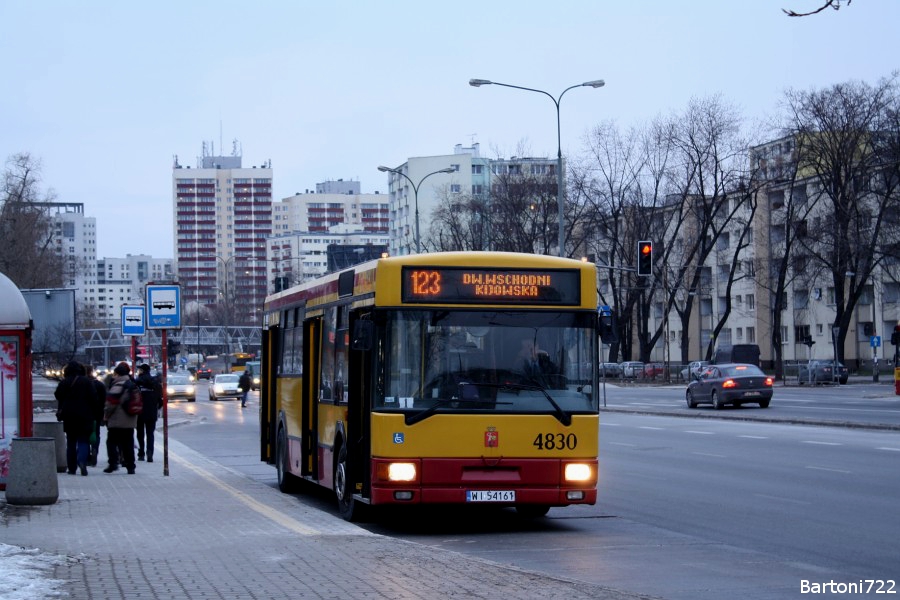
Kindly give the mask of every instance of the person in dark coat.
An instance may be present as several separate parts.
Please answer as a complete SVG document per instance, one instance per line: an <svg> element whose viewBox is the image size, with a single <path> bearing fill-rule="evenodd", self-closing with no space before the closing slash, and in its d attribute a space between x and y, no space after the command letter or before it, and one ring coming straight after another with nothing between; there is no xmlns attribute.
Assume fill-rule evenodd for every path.
<svg viewBox="0 0 900 600"><path fill-rule="evenodd" d="M88 462L88 466L97 466L99 449L101 437L101 428L103 420L103 414L107 388L103 383L94 376L94 367L88 363L85 367L86 375L90 381L95 391L95 400L93 406L94 430L94 436L90 442L90 454Z"/></svg>
<svg viewBox="0 0 900 600"><path fill-rule="evenodd" d="M137 415L129 415L123 405L131 399L132 390L136 390L137 386L130 376L130 367L126 362L121 362L114 368L114 377L108 391L104 411L104 419L107 426L108 450L112 445L113 451L109 453L109 465L104 469L104 473L111 473L118 469L119 462L126 467L128 474L135 474L134 431L137 420Z"/></svg>
<svg viewBox="0 0 900 600"><path fill-rule="evenodd" d="M150 375L150 367L146 363L138 366L139 374L135 381L141 391L143 406L142 413L138 415L137 424L137 437L139 449L137 461L146 459L147 462L153 462L154 446L154 434L159 412L162 407L162 389L160 383ZM146 454L145 451L145 433L146 435Z"/></svg>
<svg viewBox="0 0 900 600"><path fill-rule="evenodd" d="M252 382L249 370L244 370L243 374L239 377L239 388L242 392L242 402L241 406L246 407L248 396L252 386Z"/></svg>
<svg viewBox="0 0 900 600"><path fill-rule="evenodd" d="M76 470L80 469L81 475L86 476L90 449L90 436L93 429L93 405L95 393L92 385L85 375L84 368L78 362L70 361L63 370L63 379L58 385L54 394L58 402L57 419L63 422L66 436L66 452L67 470L69 474L76 474Z"/></svg>

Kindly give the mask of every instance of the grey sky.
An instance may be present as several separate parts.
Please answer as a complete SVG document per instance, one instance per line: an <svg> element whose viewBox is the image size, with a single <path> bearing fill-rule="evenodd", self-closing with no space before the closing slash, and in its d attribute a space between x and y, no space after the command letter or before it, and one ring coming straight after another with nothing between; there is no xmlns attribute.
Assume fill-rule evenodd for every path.
<svg viewBox="0 0 900 600"><path fill-rule="evenodd" d="M386 178L377 165L399 166L408 157L451 153L454 145L480 142L483 154L511 156L523 142L533 156L556 155L555 108L543 95L493 86L473 88L466 82L475 77L546 90L555 96L569 85L603 78L607 87L571 90L561 102L563 152L580 154L585 133L598 122L611 118L625 127L685 108L690 97L720 93L752 120L774 112L785 88L819 88L853 79L874 83L900 67L900 1L857 0L848 7L801 19L785 17L780 8L804 10L820 5L820 0L586 0L582 1L334 2L129 2L2 0L0 50L4 84L0 99L0 158L27 151L43 160L44 186L54 188L60 201L83 202L87 213L98 218L99 257L141 253L172 257L171 172L173 154L185 165L195 166L203 141L223 142L228 155L233 138L241 141L245 167L273 161L275 200L313 187L326 179L359 179L364 192L387 191Z"/></svg>

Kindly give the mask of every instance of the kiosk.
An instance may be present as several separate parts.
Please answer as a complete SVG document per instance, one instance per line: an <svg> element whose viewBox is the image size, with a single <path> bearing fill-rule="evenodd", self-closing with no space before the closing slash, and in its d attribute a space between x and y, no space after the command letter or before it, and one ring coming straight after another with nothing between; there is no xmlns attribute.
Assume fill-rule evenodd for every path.
<svg viewBox="0 0 900 600"><path fill-rule="evenodd" d="M8 277L0 272L0 489L6 489L13 438L27 438L33 436L32 373L32 358L31 351L32 329L31 313L20 291Z"/></svg>

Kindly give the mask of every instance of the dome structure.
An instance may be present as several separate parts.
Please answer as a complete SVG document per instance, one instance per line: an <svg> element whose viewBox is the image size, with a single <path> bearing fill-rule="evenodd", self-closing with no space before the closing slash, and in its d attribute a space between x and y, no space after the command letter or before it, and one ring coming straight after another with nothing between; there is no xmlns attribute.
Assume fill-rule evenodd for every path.
<svg viewBox="0 0 900 600"><path fill-rule="evenodd" d="M31 320L31 315L30 310L22 294L15 284L7 277L2 273L0 273L0 330L5 329L25 329L29 328Z"/></svg>

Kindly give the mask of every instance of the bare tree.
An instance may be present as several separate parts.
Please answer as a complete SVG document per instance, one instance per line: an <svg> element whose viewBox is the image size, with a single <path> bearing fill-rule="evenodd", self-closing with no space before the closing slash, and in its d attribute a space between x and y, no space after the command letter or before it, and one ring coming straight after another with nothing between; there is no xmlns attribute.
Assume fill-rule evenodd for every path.
<svg viewBox="0 0 900 600"><path fill-rule="evenodd" d="M818 8L807 12L798 12L787 9L782 9L784 13L791 17L803 17L817 14L823 11L827 8L831 8L835 10L839 10L841 6L842 0L825 0L824 4ZM852 0L846 0L845 4L848 6L851 4Z"/></svg>
<svg viewBox="0 0 900 600"><path fill-rule="evenodd" d="M815 234L801 239L801 245L812 261L823 269L833 285L836 314L834 325L838 331L835 342L838 360L843 358L843 347L855 307L871 282L874 269L894 252L898 232L896 216L900 208L896 177L898 158L892 130L896 125L897 81L896 75L873 86L859 82L839 84L825 90L787 93L789 132L804 141L798 158L798 172L811 182L811 201L821 204L813 228Z"/></svg>
<svg viewBox="0 0 900 600"><path fill-rule="evenodd" d="M42 204L54 200L52 191L42 192L40 188L40 162L23 152L8 158L0 186L0 251L0 271L7 275L19 288L60 287L64 270L62 257L54 247L52 222Z"/></svg>
<svg viewBox="0 0 900 600"><path fill-rule="evenodd" d="M427 251L449 251L486 250L491 248L490 234L491 228L490 200L488 196L445 193L433 212L428 234L423 240L423 248Z"/></svg>
<svg viewBox="0 0 900 600"><path fill-rule="evenodd" d="M691 100L685 112L674 117L671 129L674 166L668 183L672 196L678 199L666 213L667 250L663 265L670 270L666 283L667 299L664 310L675 310L681 322L682 363L689 360L690 323L695 302L701 301L704 291L712 289L712 274L706 263L715 257L720 243L736 254L748 244L745 240L754 212L750 202L748 167L746 157L747 141L741 132L742 120L736 108L717 96ZM731 312L730 289L738 273L738 257L733 257L723 282L728 290L728 297L720 313L719 322L713 327L704 352L707 359L711 357L717 336ZM648 344L652 346L662 333L660 324ZM732 234L737 243L731 243Z"/></svg>

